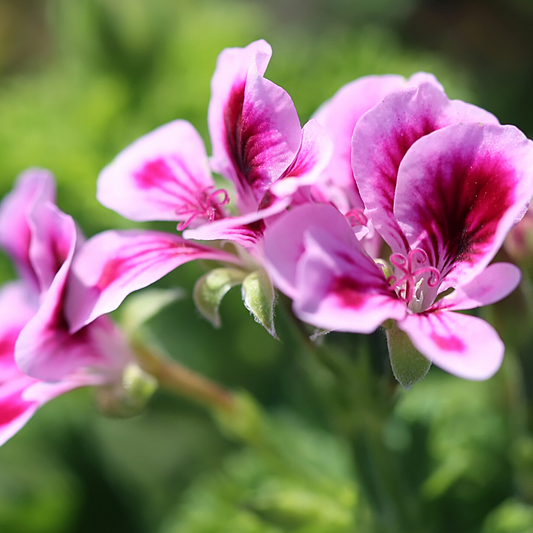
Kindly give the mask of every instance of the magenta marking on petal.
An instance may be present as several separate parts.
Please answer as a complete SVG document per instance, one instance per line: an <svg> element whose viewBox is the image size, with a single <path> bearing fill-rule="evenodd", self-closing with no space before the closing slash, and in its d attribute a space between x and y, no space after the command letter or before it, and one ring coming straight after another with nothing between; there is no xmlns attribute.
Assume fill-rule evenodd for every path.
<svg viewBox="0 0 533 533"><path fill-rule="evenodd" d="M355 280L346 276L336 277L329 290L338 298L341 305L348 308L357 309L363 306L366 299L363 293L365 289L364 286L359 283Z"/></svg>
<svg viewBox="0 0 533 533"><path fill-rule="evenodd" d="M477 255L483 253L485 247L491 244L501 219L514 200L513 195L516 181L515 172L499 154L491 155L472 161L472 157L460 157L457 153L449 155L453 158L451 180L447 174L450 165L444 164L443 173L434 176L431 193L421 205L418 215L420 225L428 230L429 246L423 246L431 255L434 251L442 257L431 257L433 265L439 265L443 275L450 270L456 262L465 262L476 263Z"/></svg>
<svg viewBox="0 0 533 533"><path fill-rule="evenodd" d="M169 157L165 159L162 157L146 162L141 169L133 173L136 185L143 190L155 189L162 191L175 198L175 203L195 201L197 193L206 188L206 185L195 177L179 157Z"/></svg>
<svg viewBox="0 0 533 533"><path fill-rule="evenodd" d="M116 257L109 260L105 265L96 286L99 290L104 290L114 282L125 274L135 268L135 276L139 275L153 268L153 261L146 260L149 254L161 254L162 258L168 256L169 250L175 250L177 255L194 255L199 253L198 246L190 246L183 242L177 242L165 241L161 244L155 244L151 250L143 248L140 253L131 255L124 257ZM143 267L138 266L145 262Z"/></svg>
<svg viewBox="0 0 533 533"><path fill-rule="evenodd" d="M393 204L399 166L403 158L411 146L419 139L438 129L432 120L427 116L421 116L409 124L403 124L388 135L387 142L384 142L380 148L388 157L381 166L380 171L381 173L379 182L374 185L380 190L392 212Z"/></svg>
<svg viewBox="0 0 533 533"><path fill-rule="evenodd" d="M17 391L9 396L2 398L2 407L0 410L0 426L8 424L14 420L19 416L25 412L28 407L28 403L23 401L21 397L23 391Z"/></svg>
<svg viewBox="0 0 533 533"><path fill-rule="evenodd" d="M137 186L142 189L161 188L166 188L165 186L170 182L175 181L175 175L164 159L160 158L155 160L147 162L142 168L142 169L134 173L134 176Z"/></svg>
<svg viewBox="0 0 533 533"><path fill-rule="evenodd" d="M247 139L243 139L242 135L243 133L242 114L243 110L245 87L245 79L233 86L228 99L224 112L224 122L226 135L225 139L228 151L235 167L244 175L246 175L246 171L243 148Z"/></svg>
<svg viewBox="0 0 533 533"><path fill-rule="evenodd" d="M0 340L0 361L7 358L13 358L14 348L15 344L20 332L20 326L19 328L15 328L7 332L5 332ZM1 381L1 375L0 377L0 383Z"/></svg>
<svg viewBox="0 0 533 533"><path fill-rule="evenodd" d="M465 351L466 347L464 343L461 339L454 335L444 336L439 335L433 331L430 336L433 341L439 348L443 350L457 353Z"/></svg>
<svg viewBox="0 0 533 533"><path fill-rule="evenodd" d="M224 112L225 137L226 147L236 171L239 182L243 190L252 189L260 201L269 183L265 183L267 176L264 169L272 164L272 160L280 156L273 148L279 141L280 133L276 128L272 128L271 117L256 103L252 101L245 101L245 94L246 82L242 81L235 84L230 93Z"/></svg>

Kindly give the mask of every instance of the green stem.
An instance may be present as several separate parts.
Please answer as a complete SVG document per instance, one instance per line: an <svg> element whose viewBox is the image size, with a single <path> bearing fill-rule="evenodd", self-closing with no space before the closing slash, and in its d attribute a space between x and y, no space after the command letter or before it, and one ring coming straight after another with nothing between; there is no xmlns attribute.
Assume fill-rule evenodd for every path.
<svg viewBox="0 0 533 533"><path fill-rule="evenodd" d="M297 337L297 342L306 348L304 355L313 357L315 362L327 368L335 380L334 385L320 391L324 398L323 405L329 407L329 421L335 421L335 429L351 442L359 480L373 513L376 532L385 533L423 532L427 530L422 521L422 511L416 496L407 485L401 469L400 458L384 443L384 429L392 416L397 395L390 370L382 376L377 373L372 364L376 348L368 337L354 336L350 338L358 341L356 354L346 353L346 346L332 346L329 337L320 345L311 342L305 326L294 316L289 306L285 305L284 309L293 336Z"/></svg>
<svg viewBox="0 0 533 533"><path fill-rule="evenodd" d="M138 362L142 369L156 378L161 386L213 409L225 412L233 412L235 405L233 393L213 381L166 357L162 351L152 346L150 347L140 341L136 341L133 346L138 358Z"/></svg>

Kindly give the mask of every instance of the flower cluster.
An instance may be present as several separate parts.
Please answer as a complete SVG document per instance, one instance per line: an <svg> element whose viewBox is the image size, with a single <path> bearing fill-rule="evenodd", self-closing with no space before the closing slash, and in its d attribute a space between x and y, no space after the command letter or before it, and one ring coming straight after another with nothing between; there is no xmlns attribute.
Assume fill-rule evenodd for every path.
<svg viewBox="0 0 533 533"><path fill-rule="evenodd" d="M97 197L103 205L134 221L175 221L181 234L149 230L108 230L84 242L72 219L55 207L52 176L42 170L27 171L0 207L0 243L18 268L20 280L6 285L1 292L0 443L16 432L42 403L67 390L86 385L99 386L115 382L134 357L121 333L107 316L132 292L148 286L179 266L195 259L207 259L218 265L199 280L194 293L197 306L215 325L219 325L218 305L229 288L241 283L244 304L274 336L275 286L292 300L295 315L306 323L329 330L370 334L383 324L390 330L403 331L423 357L457 376L484 380L498 371L505 349L494 328L476 316L452 312L494 303L515 290L521 278L516 265L492 262L507 234L525 213L533 192L533 144L516 127L500 125L493 115L475 106L449 99L438 81L431 74L419 73L406 80L400 76L369 76L346 85L302 127L295 107L288 93L264 76L272 50L263 40L245 47L224 50L219 57L213 79L208 121L213 156L208 158L201 137L190 123L178 119L147 134L122 151L99 175Z"/></svg>

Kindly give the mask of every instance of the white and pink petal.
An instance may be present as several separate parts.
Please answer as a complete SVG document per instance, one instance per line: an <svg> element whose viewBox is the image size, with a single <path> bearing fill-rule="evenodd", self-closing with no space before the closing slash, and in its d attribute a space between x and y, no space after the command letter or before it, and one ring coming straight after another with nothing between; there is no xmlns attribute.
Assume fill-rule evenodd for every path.
<svg viewBox="0 0 533 533"><path fill-rule="evenodd" d="M434 132L415 142L402 160L399 170L395 195L394 214L411 248L421 248L428 254L431 265L439 270L444 278L441 290L466 284L484 270L502 244L507 233L525 212L533 191L533 143L514 127L473 123L453 124Z"/></svg>
<svg viewBox="0 0 533 533"><path fill-rule="evenodd" d="M65 315L73 333L99 316L115 310L128 294L151 284L184 263L198 259L204 259L230 263L240 263L236 256L227 252L188 241L177 235L155 231L129 230L117 231L111 230L99 234L90 239L81 247L73 265L65 303Z"/></svg>
<svg viewBox="0 0 533 533"><path fill-rule="evenodd" d="M324 329L360 333L372 333L387 319L402 319L406 312L406 306L392 291L381 269L358 247L347 247L333 235L315 226L304 234L304 242L305 250L298 262L296 277L296 292L293 305L295 314L303 321Z"/></svg>
<svg viewBox="0 0 533 533"><path fill-rule="evenodd" d="M176 120L160 127L137 140L118 154L112 162L104 168L98 179L97 199L105 206L132 220L139 221L167 220L204 222L211 217L218 218L224 215L221 204L217 203L218 197L213 195L215 185L210 173L207 157L203 141L197 131L188 121Z"/></svg>
<svg viewBox="0 0 533 533"><path fill-rule="evenodd" d="M375 106L360 119L355 128L352 140L352 167L354 176L369 217L378 231L395 252L404 253L408 250L408 244L394 217L395 192L399 166L406 154L416 141L433 132L452 124L471 122L475 123L498 124L497 119L489 113L477 107L457 100L451 101L434 82L424 81L417 86L395 91L386 96L382 102Z"/></svg>
<svg viewBox="0 0 533 533"><path fill-rule="evenodd" d="M459 313L444 311L408 315L404 320L398 322L398 327L407 333L415 348L435 365L452 374L465 379L476 380L484 380L493 376L499 369L502 363L505 349L502 341L494 329L486 322L480 318Z"/></svg>
<svg viewBox="0 0 533 533"><path fill-rule="evenodd" d="M344 216L333 206L325 204L306 204L295 208L288 212L281 215L265 232L264 247L264 253L267 269L274 283L280 290L293 299L297 296L297 266L302 255L305 251L305 244L304 235L310 228L319 227L333 235L348 249L360 247L357 240Z"/></svg>
<svg viewBox="0 0 533 533"><path fill-rule="evenodd" d="M227 75L222 76L223 62L216 69L213 84L213 94L209 110L209 123L213 149L212 168L234 183L238 197L237 204L243 214L256 210L265 193L274 181L280 178L293 161L300 147L302 135L299 119L291 98L285 90L263 77L264 70L258 68L256 59L249 64L244 77L241 69L229 85ZM227 92L220 90L215 80L220 76L224 78L224 88ZM249 57L248 48L243 50L243 57ZM261 45L256 51L261 55Z"/></svg>
<svg viewBox="0 0 533 533"><path fill-rule="evenodd" d="M490 265L467 284L457 287L449 294L440 299L430 307L429 311L442 310L462 310L471 309L495 303L501 300L513 292L519 285L521 278L521 273L519 268L515 264L503 263L495 263Z"/></svg>
<svg viewBox="0 0 533 533"><path fill-rule="evenodd" d="M55 185L53 177L50 172L42 169L29 169L20 175L12 191L5 196L0 206L0 246L8 253L15 264L20 275L33 289L40 290L40 284L35 271L35 266L30 256L30 247L34 228L29 216L37 203L55 202Z"/></svg>

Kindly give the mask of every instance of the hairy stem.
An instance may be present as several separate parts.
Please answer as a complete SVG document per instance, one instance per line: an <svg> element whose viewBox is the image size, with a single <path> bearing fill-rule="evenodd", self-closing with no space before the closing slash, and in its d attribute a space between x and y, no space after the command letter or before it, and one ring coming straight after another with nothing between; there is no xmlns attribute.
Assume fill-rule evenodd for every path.
<svg viewBox="0 0 533 533"><path fill-rule="evenodd" d="M138 357L139 364L143 370L155 377L161 386L208 407L228 412L232 412L235 406L233 393L206 377L170 359L159 349L140 342L134 342L134 349Z"/></svg>

